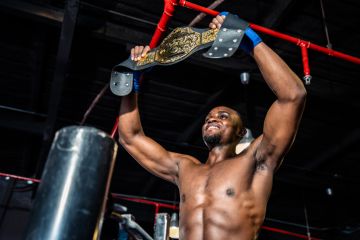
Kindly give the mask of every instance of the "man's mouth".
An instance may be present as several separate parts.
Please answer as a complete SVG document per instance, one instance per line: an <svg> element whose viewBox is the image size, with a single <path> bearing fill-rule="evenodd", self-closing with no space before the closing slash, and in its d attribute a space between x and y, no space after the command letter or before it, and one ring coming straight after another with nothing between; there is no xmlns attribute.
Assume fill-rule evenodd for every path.
<svg viewBox="0 0 360 240"><path fill-rule="evenodd" d="M206 128L206 130L216 129L219 130L220 129L220 125L216 123L212 123L208 124L208 126Z"/></svg>

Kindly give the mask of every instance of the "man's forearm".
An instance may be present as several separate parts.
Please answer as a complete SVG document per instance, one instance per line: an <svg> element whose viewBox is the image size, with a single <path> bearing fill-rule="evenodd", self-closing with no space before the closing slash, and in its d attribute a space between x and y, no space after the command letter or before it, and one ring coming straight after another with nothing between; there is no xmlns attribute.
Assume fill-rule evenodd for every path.
<svg viewBox="0 0 360 240"><path fill-rule="evenodd" d="M121 104L119 118L119 126L118 124L119 137L123 140L127 141L139 133L142 133L142 128L138 109L137 100L137 94L132 93L123 97L121 100Z"/></svg>
<svg viewBox="0 0 360 240"><path fill-rule="evenodd" d="M253 56L266 82L276 95L280 101L283 100L295 100L301 98L305 95L305 88L303 84L299 78L277 54L264 43L262 42L256 46L253 50Z"/></svg>

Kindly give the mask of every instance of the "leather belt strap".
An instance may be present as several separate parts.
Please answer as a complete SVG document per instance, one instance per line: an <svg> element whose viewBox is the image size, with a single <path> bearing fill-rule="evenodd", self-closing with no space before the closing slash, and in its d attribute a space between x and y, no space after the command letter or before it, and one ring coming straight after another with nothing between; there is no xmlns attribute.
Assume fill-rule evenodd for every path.
<svg viewBox="0 0 360 240"><path fill-rule="evenodd" d="M214 42L213 43L211 48L205 53L203 55L208 58L218 58L231 57L235 53L238 48L243 37L246 29L249 25L249 23L241 19L236 15L232 14L228 14L225 19L220 29Z"/></svg>

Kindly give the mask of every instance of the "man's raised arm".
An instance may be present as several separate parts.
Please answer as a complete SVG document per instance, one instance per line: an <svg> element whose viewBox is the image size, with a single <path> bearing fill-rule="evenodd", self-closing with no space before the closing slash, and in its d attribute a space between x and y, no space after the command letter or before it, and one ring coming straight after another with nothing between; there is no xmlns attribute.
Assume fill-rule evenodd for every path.
<svg viewBox="0 0 360 240"><path fill-rule="evenodd" d="M270 168L274 170L280 165L281 161L291 146L296 135L299 124L305 104L306 94L306 90L302 82L288 66L274 51L270 49L252 29L248 27L245 31L245 35L239 47L244 51L253 56L266 82L278 98L270 108L266 116L263 129L263 135L259 137L260 143L257 149L255 156L257 160L267 164ZM215 17L209 25L210 28L220 28L228 13L224 12Z"/></svg>
<svg viewBox="0 0 360 240"><path fill-rule="evenodd" d="M119 135L119 141L129 154L141 165L150 172L168 181L175 183L178 175L178 166L180 154L173 153L166 150L156 142L144 134L141 123L139 113L137 101L137 94L132 93L127 96L122 97L120 110L118 131ZM136 56L132 59L136 60ZM134 56L132 51L132 57Z"/></svg>
<svg viewBox="0 0 360 240"><path fill-rule="evenodd" d="M302 115L305 104L306 94L306 90L302 82L281 58L262 41L253 50L253 56L266 82L278 99L273 103L268 112L265 119L262 139L256 154L256 159L265 161L274 171L279 166L284 156L291 146L295 138Z"/></svg>

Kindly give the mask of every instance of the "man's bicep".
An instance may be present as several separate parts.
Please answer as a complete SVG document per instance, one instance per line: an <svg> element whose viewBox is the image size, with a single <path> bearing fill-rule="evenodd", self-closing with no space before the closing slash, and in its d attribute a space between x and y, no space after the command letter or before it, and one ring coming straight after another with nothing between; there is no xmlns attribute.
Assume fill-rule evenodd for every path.
<svg viewBox="0 0 360 240"><path fill-rule="evenodd" d="M175 156L175 154L168 151L159 144L152 139L146 136L142 135L136 136L129 142L120 141L123 146L132 157L141 165L147 170L152 173L168 181L174 182L178 174L178 160Z"/></svg>
<svg viewBox="0 0 360 240"><path fill-rule="evenodd" d="M277 100L273 104L270 108L267 114L264 122L263 137L260 147L262 151L266 158L274 160L276 165L277 165L284 156L291 146L295 138L301 117L303 110L304 106L304 102L297 102L289 101L281 102Z"/></svg>

